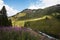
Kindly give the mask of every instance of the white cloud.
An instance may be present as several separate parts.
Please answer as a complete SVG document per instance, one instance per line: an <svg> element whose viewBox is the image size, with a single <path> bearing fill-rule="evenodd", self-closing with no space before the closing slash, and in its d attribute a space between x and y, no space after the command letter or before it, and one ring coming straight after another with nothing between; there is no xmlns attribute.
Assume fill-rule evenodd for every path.
<svg viewBox="0 0 60 40"><path fill-rule="evenodd" d="M14 15L18 12L20 11L14 9L13 8L8 6L9 5L5 5L7 10L8 16L10 16Z"/></svg>
<svg viewBox="0 0 60 40"><path fill-rule="evenodd" d="M32 4L27 8L30 9L38 9L40 7L38 5Z"/></svg>
<svg viewBox="0 0 60 40"><path fill-rule="evenodd" d="M4 4L5 3L1 0L0 1L0 10Z"/></svg>
<svg viewBox="0 0 60 40"><path fill-rule="evenodd" d="M16 10L9 6L5 4L3 0L0 0L0 11L2 7L5 6L7 10L7 12L8 14L6 15L11 16L17 13L19 11L17 10Z"/></svg>
<svg viewBox="0 0 60 40"><path fill-rule="evenodd" d="M60 0L37 0L36 3L31 3L29 7L27 8L30 9L35 9L48 7L53 5L60 4Z"/></svg>

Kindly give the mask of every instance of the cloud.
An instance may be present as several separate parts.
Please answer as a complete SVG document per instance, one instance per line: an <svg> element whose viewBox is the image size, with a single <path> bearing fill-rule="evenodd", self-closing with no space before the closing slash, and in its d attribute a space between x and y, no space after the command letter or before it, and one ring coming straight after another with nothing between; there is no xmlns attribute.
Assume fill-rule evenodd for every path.
<svg viewBox="0 0 60 40"><path fill-rule="evenodd" d="M7 10L8 16L10 16L14 15L18 12L20 11L14 9L11 7L7 5L5 5Z"/></svg>
<svg viewBox="0 0 60 40"><path fill-rule="evenodd" d="M0 11L2 7L5 6L8 14L6 15L11 16L17 13L19 11L14 9L13 8L6 4L5 4L3 0L0 0Z"/></svg>
<svg viewBox="0 0 60 40"><path fill-rule="evenodd" d="M30 9L35 9L48 7L53 5L60 4L60 0L37 0L36 3L31 3L29 7L27 8Z"/></svg>
<svg viewBox="0 0 60 40"><path fill-rule="evenodd" d="M5 3L1 0L0 1L0 10L4 4Z"/></svg>

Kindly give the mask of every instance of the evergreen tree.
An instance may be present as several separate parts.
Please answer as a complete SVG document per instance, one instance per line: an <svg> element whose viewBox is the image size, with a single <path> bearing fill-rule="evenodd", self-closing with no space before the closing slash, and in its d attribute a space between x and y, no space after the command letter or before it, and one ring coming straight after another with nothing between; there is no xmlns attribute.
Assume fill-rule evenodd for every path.
<svg viewBox="0 0 60 40"><path fill-rule="evenodd" d="M1 23L0 21L0 26L10 26L10 22L12 21L9 21L7 16L7 12L5 8L5 6L3 6L2 10L0 12L0 19Z"/></svg>

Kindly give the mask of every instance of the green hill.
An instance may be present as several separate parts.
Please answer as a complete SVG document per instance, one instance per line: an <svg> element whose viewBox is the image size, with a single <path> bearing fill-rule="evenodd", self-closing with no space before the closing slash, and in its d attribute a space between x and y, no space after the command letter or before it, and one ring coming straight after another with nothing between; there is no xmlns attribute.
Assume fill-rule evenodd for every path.
<svg viewBox="0 0 60 40"><path fill-rule="evenodd" d="M39 13L42 12L43 9L36 9L32 10L30 9L27 9L23 10L23 11L16 14L16 15L9 17L12 18L19 20L26 20L35 18L39 18L44 14ZM23 16L20 15L25 15Z"/></svg>
<svg viewBox="0 0 60 40"><path fill-rule="evenodd" d="M34 29L36 31L41 31L48 34L53 36L56 37L60 37L60 30L59 32L60 28L60 21L58 21L58 20L54 18L50 19L48 17L42 20L34 21L29 21L25 23L25 27L28 27Z"/></svg>
<svg viewBox="0 0 60 40"><path fill-rule="evenodd" d="M43 9L36 9L30 10L32 9L26 9L18 13L17 14L10 17L8 18L11 19L13 24L15 24L13 22L19 21L23 21L27 20L40 18L46 16L44 15L48 15L55 16L53 17L59 19L60 17L60 13L59 9L60 11L59 7L60 9L60 4L56 4L58 5L51 6Z"/></svg>
<svg viewBox="0 0 60 40"><path fill-rule="evenodd" d="M32 9L26 9L21 12L20 12L15 15L11 17L9 17L12 21L12 25L15 26L21 27L20 26L24 27L28 27L33 29L37 31L41 31L46 33L55 37L60 38L60 30L59 32L60 28L60 20L59 22L60 18L60 4L56 4L58 5L51 6L43 9L36 9L30 10Z"/></svg>
<svg viewBox="0 0 60 40"><path fill-rule="evenodd" d="M46 15L50 15L54 13L55 15L55 13L59 13L60 15L60 4L56 4L58 5L51 6L43 9L36 9L30 10L32 9L26 9L20 12L13 16L10 17L14 18L18 20L24 20L28 19L39 18ZM25 15L23 16L20 15Z"/></svg>

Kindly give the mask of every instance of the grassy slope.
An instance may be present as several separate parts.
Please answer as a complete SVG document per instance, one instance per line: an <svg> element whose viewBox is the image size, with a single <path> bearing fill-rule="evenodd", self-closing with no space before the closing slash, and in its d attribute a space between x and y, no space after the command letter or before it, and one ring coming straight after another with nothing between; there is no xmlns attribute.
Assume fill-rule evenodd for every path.
<svg viewBox="0 0 60 40"><path fill-rule="evenodd" d="M35 16L32 12L32 14L27 14L29 13L25 14L27 15L21 16L19 14L16 16L12 17L12 22L13 26L24 26L22 27L26 26L24 27L29 27L35 30L39 30L44 32L48 34L53 34L51 35L59 36L60 38L60 30L59 32L60 28L60 21L59 21L55 18L57 16L56 12L57 14L58 12L60 17L60 13L58 7L50 7L52 8L48 8L43 11L44 12L40 14L40 10L37 15L37 12ZM51 15L56 16L54 17L48 15ZM46 16L47 14L48 16L48 18L46 18ZM42 14L44 14L45 12L45 15ZM53 9L53 10L52 11L52 9ZM23 15L23 14L22 13L22 15ZM18 15L19 15L19 16L18 17ZM42 18L41 16L42 15ZM31 18L32 18L32 19L31 20Z"/></svg>
<svg viewBox="0 0 60 40"><path fill-rule="evenodd" d="M22 17L23 17L27 14L25 13L19 13L9 18L10 19L12 20L12 25L15 26L19 26L17 27L22 26L24 26L24 22L26 21L24 21L19 20L18 22L17 18ZM16 17L16 15L17 15L17 16Z"/></svg>
<svg viewBox="0 0 60 40"><path fill-rule="evenodd" d="M34 21L42 20L46 18L46 16L44 16L44 17L33 19L23 20L19 21L21 20L17 21L13 20L12 23L13 26L19 26L17 27L22 26L24 26L25 22ZM48 16L47 17L51 18L52 17Z"/></svg>
<svg viewBox="0 0 60 40"><path fill-rule="evenodd" d="M43 20L41 19L37 21L30 21L29 23L29 21L24 24L26 25L24 26L29 27L35 30L44 32L48 34L52 35L56 37L60 37L60 30L59 32L60 28L60 21L59 21L55 18L51 17L53 18L44 18Z"/></svg>
<svg viewBox="0 0 60 40"><path fill-rule="evenodd" d="M44 16L40 18L33 19L23 20L19 21L17 20L13 22L13 26L16 26L21 27L19 26L23 27L26 26L24 27L29 27L35 30L39 30L48 34L58 37L60 37L60 30L59 32L60 28L60 22L55 18L51 16L46 16L48 15ZM46 17L47 17L47 18L46 19Z"/></svg>

